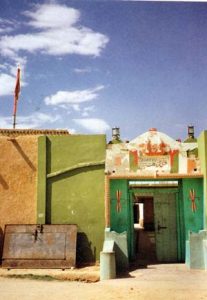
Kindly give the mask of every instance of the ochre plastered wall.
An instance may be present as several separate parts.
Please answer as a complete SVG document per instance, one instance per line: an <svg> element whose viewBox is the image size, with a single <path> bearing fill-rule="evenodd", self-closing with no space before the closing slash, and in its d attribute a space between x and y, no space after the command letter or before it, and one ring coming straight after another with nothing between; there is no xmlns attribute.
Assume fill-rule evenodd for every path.
<svg viewBox="0 0 207 300"><path fill-rule="evenodd" d="M10 137L0 137L0 247L2 244L2 234L5 224L29 224L36 223L36 207L37 187L36 189L37 181L37 172L38 136L20 136L13 139Z"/></svg>

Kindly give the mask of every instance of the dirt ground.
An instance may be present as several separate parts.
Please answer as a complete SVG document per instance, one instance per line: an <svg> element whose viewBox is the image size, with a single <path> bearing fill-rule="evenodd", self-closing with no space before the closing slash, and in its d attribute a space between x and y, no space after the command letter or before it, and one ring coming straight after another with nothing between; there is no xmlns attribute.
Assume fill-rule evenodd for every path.
<svg viewBox="0 0 207 300"><path fill-rule="evenodd" d="M77 281L69 281L71 273L78 281L78 276L84 278L92 278L96 281L99 271L98 267L84 268L80 270L72 270L68 271L56 270L0 270L0 300L55 300L74 300L78 299L91 300L97 299L102 300L120 300L124 299L137 300L142 299L147 300L166 299L170 300L189 299L197 300L198 299L207 299L207 272L200 270L188 270L184 264L167 264L165 265L150 265L146 268L132 270L128 275L112 280L100 281L92 283L88 283ZM41 275L38 280L25 278L26 279L9 278L4 276L13 275L21 275L26 274ZM57 280L47 281L43 279L46 274L60 279L62 275L62 280ZM88 280L92 282L94 280Z"/></svg>

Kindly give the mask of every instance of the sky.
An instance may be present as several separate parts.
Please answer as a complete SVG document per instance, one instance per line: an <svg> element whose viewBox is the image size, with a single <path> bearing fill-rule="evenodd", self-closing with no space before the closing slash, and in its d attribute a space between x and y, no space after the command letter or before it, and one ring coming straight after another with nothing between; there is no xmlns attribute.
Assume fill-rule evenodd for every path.
<svg viewBox="0 0 207 300"><path fill-rule="evenodd" d="M175 139L185 139L187 135L187 126L191 124L195 126L195 132L197 136L207 128L207 2L168 2L97 0L58 0L54 1L24 0L0 0L0 128L12 128L13 101L17 67L21 68L21 90L18 102L16 128L68 129L70 133L81 134L90 134L105 133L110 141L112 127L120 127L122 140L131 140L153 127Z"/></svg>

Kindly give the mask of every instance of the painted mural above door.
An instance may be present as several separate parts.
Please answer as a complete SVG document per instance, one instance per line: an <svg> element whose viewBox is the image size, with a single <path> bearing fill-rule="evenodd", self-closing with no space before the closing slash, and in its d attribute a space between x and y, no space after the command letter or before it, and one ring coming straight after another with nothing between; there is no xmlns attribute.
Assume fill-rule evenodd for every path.
<svg viewBox="0 0 207 300"><path fill-rule="evenodd" d="M200 173L200 162L197 153L198 146L195 139L191 142L183 142L175 140L165 134L157 131L154 127L147 132L141 135L129 142L111 143L108 144L106 154L106 172L110 174L114 173L117 174L125 174L125 175L134 173L138 175L149 175L175 173L184 174L196 174Z"/></svg>

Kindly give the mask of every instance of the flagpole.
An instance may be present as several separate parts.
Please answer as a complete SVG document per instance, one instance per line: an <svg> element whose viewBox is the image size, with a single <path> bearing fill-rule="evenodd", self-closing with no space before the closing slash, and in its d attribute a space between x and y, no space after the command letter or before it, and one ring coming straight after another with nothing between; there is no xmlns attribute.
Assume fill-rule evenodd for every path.
<svg viewBox="0 0 207 300"><path fill-rule="evenodd" d="M13 129L17 128L16 127L16 115L17 114L13 115Z"/></svg>
<svg viewBox="0 0 207 300"><path fill-rule="evenodd" d="M16 120L17 106L17 102L19 97L20 87L20 69L19 66L17 70L16 83L14 93L14 100L13 115L13 129L17 128L16 127Z"/></svg>

